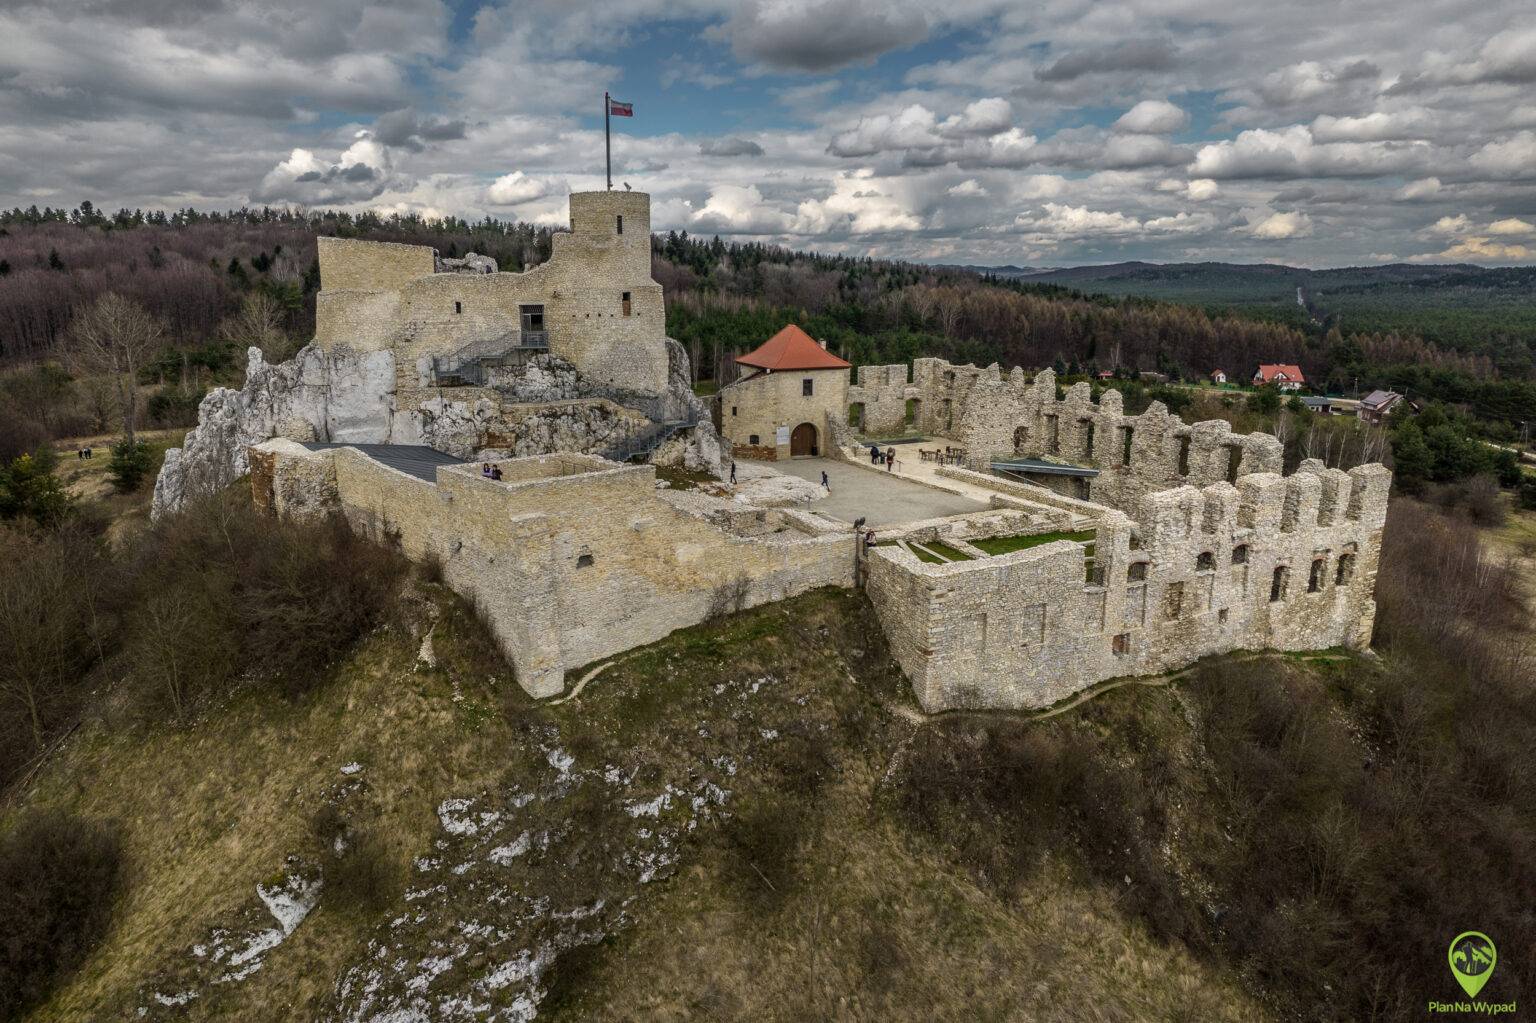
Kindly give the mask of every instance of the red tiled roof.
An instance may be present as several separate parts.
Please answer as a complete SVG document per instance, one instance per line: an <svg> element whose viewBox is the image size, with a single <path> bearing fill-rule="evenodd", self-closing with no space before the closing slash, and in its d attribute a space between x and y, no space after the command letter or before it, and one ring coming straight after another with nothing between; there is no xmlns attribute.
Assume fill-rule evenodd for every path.
<svg viewBox="0 0 1536 1023"><path fill-rule="evenodd" d="M741 364L771 371L783 371L848 368L852 365L828 352L796 325L790 324L753 351L736 359Z"/></svg>
<svg viewBox="0 0 1536 1023"><path fill-rule="evenodd" d="M1278 375L1283 374L1288 381L1301 383L1305 382L1302 372L1298 366L1291 364L1260 364L1256 377L1266 383L1271 381Z"/></svg>

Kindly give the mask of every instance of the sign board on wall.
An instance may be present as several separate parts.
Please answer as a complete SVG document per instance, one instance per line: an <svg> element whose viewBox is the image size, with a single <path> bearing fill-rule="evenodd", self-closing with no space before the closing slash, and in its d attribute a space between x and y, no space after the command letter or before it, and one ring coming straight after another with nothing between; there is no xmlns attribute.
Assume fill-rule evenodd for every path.
<svg viewBox="0 0 1536 1023"><path fill-rule="evenodd" d="M777 426L776 441L776 445L786 445L790 444L790 436L791 432L789 426Z"/></svg>

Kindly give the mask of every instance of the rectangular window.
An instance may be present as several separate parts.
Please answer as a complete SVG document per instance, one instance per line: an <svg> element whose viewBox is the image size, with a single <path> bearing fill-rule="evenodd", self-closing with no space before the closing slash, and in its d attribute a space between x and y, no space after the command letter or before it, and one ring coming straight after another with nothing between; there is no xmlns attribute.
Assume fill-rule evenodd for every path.
<svg viewBox="0 0 1536 1023"><path fill-rule="evenodd" d="M1112 643L1112 649L1114 656L1121 657L1128 655L1130 651L1130 635L1126 633L1114 635Z"/></svg>
<svg viewBox="0 0 1536 1023"><path fill-rule="evenodd" d="M737 407L732 405L731 412L732 417L736 417L738 413Z"/></svg>
<svg viewBox="0 0 1536 1023"><path fill-rule="evenodd" d="M1165 598L1165 615L1168 620L1174 620L1180 617L1182 610L1184 587L1183 582L1169 583Z"/></svg>
<svg viewBox="0 0 1536 1023"><path fill-rule="evenodd" d="M749 435L749 445L754 446L758 446L760 442L759 435Z"/></svg>
<svg viewBox="0 0 1536 1023"><path fill-rule="evenodd" d="M624 315L629 316L629 292L625 291L623 300L624 308Z"/></svg>
<svg viewBox="0 0 1536 1023"><path fill-rule="evenodd" d="M1133 428L1128 426L1121 428L1122 435L1121 452L1121 464L1124 466L1130 466L1132 459L1133 437Z"/></svg>
<svg viewBox="0 0 1536 1023"><path fill-rule="evenodd" d="M1311 568L1308 586L1308 592L1319 592L1322 588L1326 573L1326 558L1314 559Z"/></svg>
<svg viewBox="0 0 1536 1023"><path fill-rule="evenodd" d="M1274 569L1270 597L1270 602L1282 602L1285 598L1288 585L1288 568L1281 566Z"/></svg>
<svg viewBox="0 0 1536 1023"><path fill-rule="evenodd" d="M462 313L462 302L458 301L455 301L454 306L454 311L456 315Z"/></svg>
<svg viewBox="0 0 1536 1023"><path fill-rule="evenodd" d="M805 378L802 382L802 396L812 396L814 383L813 378Z"/></svg>
<svg viewBox="0 0 1536 1023"><path fill-rule="evenodd" d="M621 214L616 217L616 232L619 236L623 234L623 218Z"/></svg>
<svg viewBox="0 0 1536 1023"><path fill-rule="evenodd" d="M1189 458L1190 450L1190 437L1181 437L1179 441L1178 464L1178 474L1182 476L1188 476L1190 471L1190 462Z"/></svg>

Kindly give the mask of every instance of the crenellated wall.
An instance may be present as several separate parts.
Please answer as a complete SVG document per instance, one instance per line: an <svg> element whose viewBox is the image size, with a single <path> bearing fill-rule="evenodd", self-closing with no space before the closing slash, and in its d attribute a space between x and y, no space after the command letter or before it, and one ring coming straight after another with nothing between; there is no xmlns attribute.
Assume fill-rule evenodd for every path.
<svg viewBox="0 0 1536 1023"><path fill-rule="evenodd" d="M930 711L961 707L1034 708L1049 705L1106 678L1171 671L1204 656L1242 649L1299 650L1368 645L1375 616L1374 587L1391 473L1376 464L1341 473L1310 460L1291 478L1260 472L1199 487L1187 485L1142 497L1139 521L1106 508L1093 526L1092 561L1084 544L1063 539L1013 553L941 565L927 564L895 546L871 550L867 574L870 597L923 706ZM965 530L947 536L967 548Z"/></svg>

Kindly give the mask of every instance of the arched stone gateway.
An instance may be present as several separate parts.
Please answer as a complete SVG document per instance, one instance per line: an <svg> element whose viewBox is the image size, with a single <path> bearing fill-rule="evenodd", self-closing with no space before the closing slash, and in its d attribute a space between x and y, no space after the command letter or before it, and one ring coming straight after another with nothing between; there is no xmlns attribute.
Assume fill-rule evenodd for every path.
<svg viewBox="0 0 1536 1023"><path fill-rule="evenodd" d="M816 427L810 423L802 423L794 428L791 435L791 457L800 457L815 456L819 455L818 437Z"/></svg>

